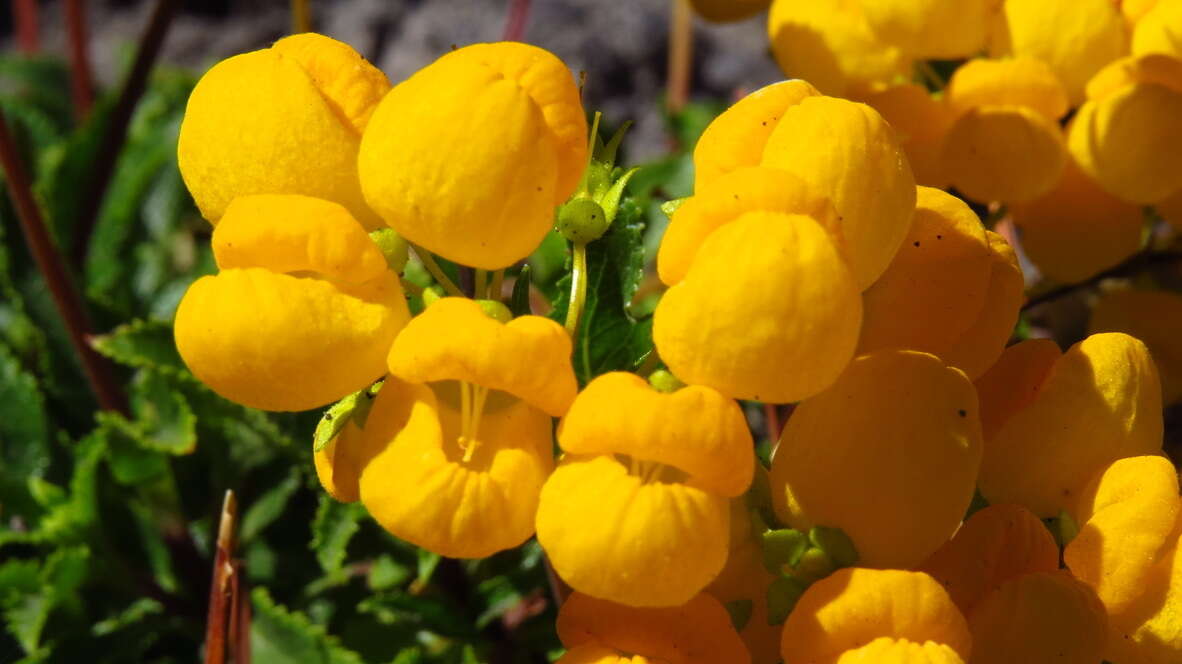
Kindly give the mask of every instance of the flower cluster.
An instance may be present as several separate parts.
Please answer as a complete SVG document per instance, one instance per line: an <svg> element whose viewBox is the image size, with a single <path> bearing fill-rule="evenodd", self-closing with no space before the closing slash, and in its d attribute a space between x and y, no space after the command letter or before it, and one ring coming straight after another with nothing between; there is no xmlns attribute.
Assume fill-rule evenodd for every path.
<svg viewBox="0 0 1182 664"><path fill-rule="evenodd" d="M1104 0L774 0L767 28L776 59L787 74L808 80L822 92L862 101L879 110L897 129L920 184L955 189L969 199L1008 213L1021 231L1024 250L1046 278L1065 283L1080 281L1121 262L1143 246L1143 205L1176 224L1182 199L1182 134L1177 119L1182 113L1182 4L1174 0L1123 1Z"/></svg>
<svg viewBox="0 0 1182 664"><path fill-rule="evenodd" d="M211 224L219 273L193 283L176 314L177 347L194 374L227 399L267 410L302 410L331 405L312 445L320 483L339 501L358 501L393 535L445 556L474 559L515 547L536 536L558 576L574 590L558 614L564 664L656 663L1069 662L1165 663L1182 653L1178 475L1162 456L1161 384L1146 345L1122 332L1098 332L1065 352L1045 339L1006 347L1023 301L1023 276L1013 248L958 197L916 182L909 157L921 154L874 106L821 93L873 80L906 60L900 48L819 62L823 46L912 42L922 57L955 57L964 43L983 46L974 11L936 2L864 2L855 24L836 0L791 13L778 1L771 16L798 34L776 48L800 49L807 20L849 19L789 60L817 64L816 86L794 79L742 98L708 127L694 150L695 194L674 207L657 256L657 274L667 288L653 315L652 341L665 367L647 377L614 370L577 384L569 328L503 304L496 272L528 256L555 223L572 242L575 285L586 250L612 223L626 179L595 156L615 152L589 130L573 76L556 56L522 43L485 44L456 49L395 87L347 46L318 35L300 35L216 65L196 86L181 129L180 162L186 182ZM941 159L957 154L953 135L991 143L996 126L1063 144L1054 121L1074 97L1055 65L1015 59L966 65ZM760 462L740 401L795 405L769 467ZM449 297L428 290L408 308L401 278L409 244ZM473 297L462 296L435 258L477 269ZM901 7L953 22L931 30ZM992 186L1013 174L986 170L968 175ZM1025 43L1014 2L1009 48ZM1116 301L1097 323L1134 316ZM1020 94L1001 82L1029 80ZM577 325L580 300L567 304Z"/></svg>

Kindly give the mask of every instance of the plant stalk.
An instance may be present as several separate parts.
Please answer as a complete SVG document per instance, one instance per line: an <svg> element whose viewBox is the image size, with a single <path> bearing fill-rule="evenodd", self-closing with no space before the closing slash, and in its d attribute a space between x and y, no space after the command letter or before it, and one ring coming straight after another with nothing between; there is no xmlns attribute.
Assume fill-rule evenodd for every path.
<svg viewBox="0 0 1182 664"><path fill-rule="evenodd" d="M71 67L71 87L74 110L76 119L81 120L88 115L93 105L93 79L88 51L87 18L85 0L66 0L65 5Z"/></svg>
<svg viewBox="0 0 1182 664"><path fill-rule="evenodd" d="M80 360L86 378L102 409L127 414L127 402L120 385L116 382L105 359L96 353L87 341L92 331L83 301L72 281L62 258L49 234L40 210L33 196L29 179L3 114L0 111L0 162L6 175L8 190L15 208L26 243L47 285L59 314L63 320L71 343Z"/></svg>
<svg viewBox="0 0 1182 664"><path fill-rule="evenodd" d="M572 339L576 336L580 320L586 299L587 273L586 243L574 243L573 248L573 256L571 290L565 323L565 327Z"/></svg>

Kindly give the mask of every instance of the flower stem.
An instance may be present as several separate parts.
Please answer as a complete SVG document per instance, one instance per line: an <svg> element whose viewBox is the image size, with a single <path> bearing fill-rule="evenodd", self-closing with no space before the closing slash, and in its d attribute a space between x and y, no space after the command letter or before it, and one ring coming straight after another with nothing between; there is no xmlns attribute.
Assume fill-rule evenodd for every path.
<svg viewBox="0 0 1182 664"><path fill-rule="evenodd" d="M450 295L460 297L464 297L463 293L456 285L443 271L430 253L417 245L411 244L412 249L427 270L439 285Z"/></svg>
<svg viewBox="0 0 1182 664"><path fill-rule="evenodd" d="M34 198L26 171L2 113L0 113L0 159L8 188L27 245L46 283L92 391L103 409L127 413L127 402L107 363L88 343L91 329L82 298L75 287L46 227L44 220Z"/></svg>
<svg viewBox="0 0 1182 664"><path fill-rule="evenodd" d="M693 53L693 15L687 0L671 0L671 17L670 28L671 32L668 51L666 107L669 112L676 112L682 109L688 101Z"/></svg>
<svg viewBox="0 0 1182 664"><path fill-rule="evenodd" d="M921 60L915 63L920 73L929 85L933 86L935 90L942 90L946 85L946 83L936 70L932 66L928 61Z"/></svg>
<svg viewBox="0 0 1182 664"><path fill-rule="evenodd" d="M83 0L67 0L65 4L68 33L70 46L69 50L71 65L71 85L75 117L81 120L89 114L93 101L93 84L88 52L88 40L86 20L86 8Z"/></svg>
<svg viewBox="0 0 1182 664"><path fill-rule="evenodd" d="M37 53L40 49L38 22L39 14L37 0L14 0L12 7L18 42L21 51L27 54Z"/></svg>
<svg viewBox="0 0 1182 664"><path fill-rule="evenodd" d="M576 334L583 309L585 305L586 295L587 268L586 263L586 243L574 243L573 248L573 264L572 269L571 292L569 300L565 326L572 339Z"/></svg>
<svg viewBox="0 0 1182 664"><path fill-rule="evenodd" d="M531 1L529 0L511 0L505 26L502 37L502 41L521 41L529 18Z"/></svg>
<svg viewBox="0 0 1182 664"><path fill-rule="evenodd" d="M488 272L482 269L477 269L475 272L474 293L477 299L483 299L487 298Z"/></svg>
<svg viewBox="0 0 1182 664"><path fill-rule="evenodd" d="M498 301L502 301L503 282L505 271L503 268L494 272L492 279L489 295L491 299Z"/></svg>
<svg viewBox="0 0 1182 664"><path fill-rule="evenodd" d="M292 33L297 34L311 32L312 28L311 23L311 14L308 0L291 0Z"/></svg>

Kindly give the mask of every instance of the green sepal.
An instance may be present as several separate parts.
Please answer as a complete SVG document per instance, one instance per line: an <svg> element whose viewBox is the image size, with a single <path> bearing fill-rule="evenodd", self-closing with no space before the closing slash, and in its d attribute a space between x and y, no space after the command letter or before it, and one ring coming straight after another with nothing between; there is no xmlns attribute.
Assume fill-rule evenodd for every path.
<svg viewBox="0 0 1182 664"><path fill-rule="evenodd" d="M606 216L607 223L610 225L614 220L618 212L620 201L623 195L623 192L628 183L632 178L641 168L635 167L626 172L611 184L610 188L604 193L599 202Z"/></svg>
<svg viewBox="0 0 1182 664"><path fill-rule="evenodd" d="M569 200L560 207L557 214L556 229L569 241L575 244L585 244L598 239L606 232L610 224L607 212L597 201L589 197L577 197Z"/></svg>
<svg viewBox="0 0 1182 664"><path fill-rule="evenodd" d="M779 577L769 585L767 592L767 612L769 625L779 625L785 621L808 586L801 580L791 577Z"/></svg>
<svg viewBox="0 0 1182 664"><path fill-rule="evenodd" d="M369 237L378 247L385 258L390 269L397 273L402 273L408 261L409 255L409 243L391 228L384 228L369 233Z"/></svg>
<svg viewBox="0 0 1182 664"><path fill-rule="evenodd" d="M689 196L681 198L670 200L663 203L659 206L662 213L671 218L674 214L683 204L689 200Z"/></svg>
<svg viewBox="0 0 1182 664"><path fill-rule="evenodd" d="M484 299L476 300L483 313L489 317L502 323L506 323L513 319L512 311L504 304L496 300Z"/></svg>
<svg viewBox="0 0 1182 664"><path fill-rule="evenodd" d="M826 577L837 569L832 559L821 548L811 547L802 555L793 569L791 575L809 584Z"/></svg>
<svg viewBox="0 0 1182 664"><path fill-rule="evenodd" d="M530 303L531 269L527 263L521 269L514 283L513 289L511 294L509 307L514 317L533 314Z"/></svg>
<svg viewBox="0 0 1182 664"><path fill-rule="evenodd" d="M780 529L765 531L761 536L761 544L764 566L771 574L782 574L785 566L794 567L808 548L808 539L802 532L792 529Z"/></svg>
<svg viewBox="0 0 1182 664"><path fill-rule="evenodd" d="M853 542L841 529L822 526L816 526L809 531L808 538L812 545L824 552L837 568L849 567L855 565L859 561L859 556Z"/></svg>
<svg viewBox="0 0 1182 664"><path fill-rule="evenodd" d="M314 452L321 452L333 438L337 436L351 420L360 428L364 426L373 402L384 381L377 381L369 387L347 396L329 407L315 429L314 436Z"/></svg>
<svg viewBox="0 0 1182 664"><path fill-rule="evenodd" d="M724 603L724 607L727 611L730 617L732 625L736 631L740 631L744 629L751 619L754 604L752 600L748 599L740 599Z"/></svg>
<svg viewBox="0 0 1182 664"><path fill-rule="evenodd" d="M1064 510L1055 518L1050 520L1049 527L1057 542L1060 548L1066 547L1079 533L1079 527L1075 520Z"/></svg>
<svg viewBox="0 0 1182 664"><path fill-rule="evenodd" d="M663 393L673 393L687 385L666 369L658 369L648 376L648 381L651 387L656 390Z"/></svg>

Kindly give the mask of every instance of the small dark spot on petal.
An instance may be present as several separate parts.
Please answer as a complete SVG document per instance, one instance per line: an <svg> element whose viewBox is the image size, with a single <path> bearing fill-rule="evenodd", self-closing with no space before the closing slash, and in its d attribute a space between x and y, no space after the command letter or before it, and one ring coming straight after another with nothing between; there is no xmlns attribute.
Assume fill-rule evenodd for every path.
<svg viewBox="0 0 1182 664"><path fill-rule="evenodd" d="M323 418L327 421L332 421L334 416L330 413L326 413Z"/></svg>
<svg viewBox="0 0 1182 664"><path fill-rule="evenodd" d="M916 241L912 243L914 247L920 247L921 243L918 241Z"/></svg>
<svg viewBox="0 0 1182 664"><path fill-rule="evenodd" d="M939 234L936 236L937 240L942 240L942 235Z"/></svg>
<svg viewBox="0 0 1182 664"><path fill-rule="evenodd" d="M958 411L958 415L963 418L967 416L967 411L963 409L959 409Z"/></svg>

